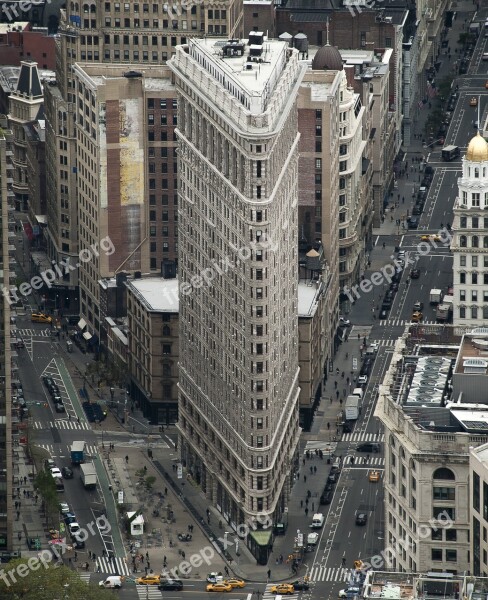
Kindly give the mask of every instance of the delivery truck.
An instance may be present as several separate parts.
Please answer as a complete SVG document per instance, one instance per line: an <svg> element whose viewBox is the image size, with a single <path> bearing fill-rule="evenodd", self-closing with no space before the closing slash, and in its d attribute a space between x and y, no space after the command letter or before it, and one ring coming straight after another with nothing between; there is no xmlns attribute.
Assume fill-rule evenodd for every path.
<svg viewBox="0 0 488 600"><path fill-rule="evenodd" d="M93 463L85 463L80 465L81 472L80 475L83 484L86 489L92 489L96 487L97 481L97 476L95 467Z"/></svg>
<svg viewBox="0 0 488 600"><path fill-rule="evenodd" d="M431 305L438 304L441 302L442 296L442 290L438 289L431 289L430 292L430 303Z"/></svg>
<svg viewBox="0 0 488 600"><path fill-rule="evenodd" d="M71 461L72 465L79 465L84 463L84 457L85 441L74 441L71 446Z"/></svg>
<svg viewBox="0 0 488 600"><path fill-rule="evenodd" d="M438 304L436 311L436 321L440 323L446 322L448 320L450 311L450 306L449 304L441 303L442 304Z"/></svg>
<svg viewBox="0 0 488 600"><path fill-rule="evenodd" d="M357 420L359 416L360 404L360 397L353 395L349 395L346 400L345 407L345 417L346 421L352 421Z"/></svg>

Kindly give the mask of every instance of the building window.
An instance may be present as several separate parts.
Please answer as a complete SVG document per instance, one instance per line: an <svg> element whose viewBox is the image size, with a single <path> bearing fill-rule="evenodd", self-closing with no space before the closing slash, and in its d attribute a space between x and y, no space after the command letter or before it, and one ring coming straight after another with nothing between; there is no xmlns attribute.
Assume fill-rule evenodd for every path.
<svg viewBox="0 0 488 600"><path fill-rule="evenodd" d="M342 172L346 170L347 170L347 161L340 161L339 164L339 171Z"/></svg>
<svg viewBox="0 0 488 600"><path fill-rule="evenodd" d="M432 477L435 480L450 480L454 481L455 480L455 476L452 470L448 468L444 467L442 467L435 470Z"/></svg>
<svg viewBox="0 0 488 600"><path fill-rule="evenodd" d="M460 265L461 267L465 267L467 263L466 255L460 255L459 257L460 261Z"/></svg>
<svg viewBox="0 0 488 600"><path fill-rule="evenodd" d="M315 129L315 133L316 137L321 137L322 135L322 129L321 125L316 125Z"/></svg>
<svg viewBox="0 0 488 600"><path fill-rule="evenodd" d="M466 308L464 307L460 307L459 312L459 317L462 319L466 318Z"/></svg>
<svg viewBox="0 0 488 600"><path fill-rule="evenodd" d="M465 216L461 216L460 219L460 227L462 228L466 228L467 226L467 217Z"/></svg>
<svg viewBox="0 0 488 600"><path fill-rule="evenodd" d="M479 218L477 217L472 217L472 228L478 228L479 226Z"/></svg>
<svg viewBox="0 0 488 600"><path fill-rule="evenodd" d="M457 530L455 529L446 529L446 541L457 541Z"/></svg>
<svg viewBox="0 0 488 600"><path fill-rule="evenodd" d="M478 282L478 274L476 273L472 273L472 284L475 284L475 286Z"/></svg>
<svg viewBox="0 0 488 600"><path fill-rule="evenodd" d="M446 521L449 519L453 521L455 520L455 508L451 507L433 507L433 515L434 519L441 521Z"/></svg>
<svg viewBox="0 0 488 600"><path fill-rule="evenodd" d="M460 301L464 302L466 299L466 291L464 290L460 290Z"/></svg>
<svg viewBox="0 0 488 600"><path fill-rule="evenodd" d="M457 562L457 550L453 549L446 549L446 561L451 562Z"/></svg>
<svg viewBox="0 0 488 600"><path fill-rule="evenodd" d="M439 487L433 487L433 500L444 500L455 501L455 488Z"/></svg>
<svg viewBox="0 0 488 600"><path fill-rule="evenodd" d="M472 267L478 267L478 256L472 256Z"/></svg>
<svg viewBox="0 0 488 600"><path fill-rule="evenodd" d="M431 539L434 541L442 541L443 537L442 532L443 531L442 528L433 527L431 531Z"/></svg>
<svg viewBox="0 0 488 600"><path fill-rule="evenodd" d="M460 282L461 284L465 284L466 282L466 273L460 273L459 278L460 276Z"/></svg>
<svg viewBox="0 0 488 600"><path fill-rule="evenodd" d="M433 549L435 548L431 549L431 557L432 561L442 561L442 549Z"/></svg>
<svg viewBox="0 0 488 600"><path fill-rule="evenodd" d="M463 235L461 236L460 237L460 247L467 247L467 237Z"/></svg>
<svg viewBox="0 0 488 600"><path fill-rule="evenodd" d="M163 344L162 347L162 354L165 355L170 355L171 353L171 344Z"/></svg>
<svg viewBox="0 0 488 600"><path fill-rule="evenodd" d="M315 152L317 153L321 153L322 151L322 142L320 141L315 141Z"/></svg>
<svg viewBox="0 0 488 600"><path fill-rule="evenodd" d="M316 159L315 160L315 168L317 169L321 169L322 167L322 159L318 158Z"/></svg>

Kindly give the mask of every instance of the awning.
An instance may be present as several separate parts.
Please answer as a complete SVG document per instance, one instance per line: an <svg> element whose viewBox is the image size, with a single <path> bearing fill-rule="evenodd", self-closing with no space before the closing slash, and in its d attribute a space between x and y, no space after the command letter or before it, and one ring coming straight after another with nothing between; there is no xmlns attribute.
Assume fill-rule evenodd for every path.
<svg viewBox="0 0 488 600"><path fill-rule="evenodd" d="M35 219L36 219L38 223L43 225L47 224L47 216L45 215L35 215Z"/></svg>
<svg viewBox="0 0 488 600"><path fill-rule="evenodd" d="M83 338L88 341L89 340L93 337L92 336L89 332L84 332L83 334Z"/></svg>
<svg viewBox="0 0 488 600"><path fill-rule="evenodd" d="M84 319L80 319L77 325L80 330L82 330L86 327L86 323Z"/></svg>

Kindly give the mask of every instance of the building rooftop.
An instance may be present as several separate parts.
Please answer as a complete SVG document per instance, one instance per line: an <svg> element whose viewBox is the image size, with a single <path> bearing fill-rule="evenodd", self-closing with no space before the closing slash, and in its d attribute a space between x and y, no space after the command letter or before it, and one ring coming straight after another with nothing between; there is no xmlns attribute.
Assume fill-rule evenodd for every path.
<svg viewBox="0 0 488 600"><path fill-rule="evenodd" d="M313 317L317 309L319 296L322 292L321 285L311 281L301 281L298 285L298 317Z"/></svg>
<svg viewBox="0 0 488 600"><path fill-rule="evenodd" d="M179 313L179 296L178 279L165 279L157 277L148 277L146 278L135 279L125 282L128 288L143 304L148 311L153 312L166 312Z"/></svg>
<svg viewBox="0 0 488 600"><path fill-rule="evenodd" d="M464 335L462 339L460 348L455 368L455 373L466 374L481 374L488 375L488 328L478 328L472 330L472 332Z"/></svg>
<svg viewBox="0 0 488 600"><path fill-rule="evenodd" d="M188 43L188 52L191 58L233 96L254 114L259 114L265 112L270 98L274 91L288 60L291 49L288 43L278 40L268 40L263 32L251 32L248 39L238 40L207 38L191 38Z"/></svg>
<svg viewBox="0 0 488 600"><path fill-rule="evenodd" d="M5 92L9 93L16 90L21 70L21 66L0 66L0 86L3 90ZM55 80L55 72L50 70L42 69L38 69L39 77L42 84L47 80L51 81Z"/></svg>
<svg viewBox="0 0 488 600"><path fill-rule="evenodd" d="M0 23L0 35L3 34L18 30L23 31L28 28L30 24L27 20L26 22L20 21L15 21L17 22Z"/></svg>
<svg viewBox="0 0 488 600"><path fill-rule="evenodd" d="M164 65L132 64L130 66L126 64L108 64L88 63L80 62L75 65L76 70L89 78L92 84L97 87L106 85L109 80L125 78L139 78L143 79L144 87L147 90L162 91L166 90L171 91L175 91L175 87L172 82L170 70Z"/></svg>

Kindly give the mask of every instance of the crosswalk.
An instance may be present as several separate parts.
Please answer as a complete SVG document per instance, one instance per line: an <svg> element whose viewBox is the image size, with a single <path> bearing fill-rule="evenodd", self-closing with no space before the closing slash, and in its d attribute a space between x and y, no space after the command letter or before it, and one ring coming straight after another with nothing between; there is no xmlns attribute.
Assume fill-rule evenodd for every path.
<svg viewBox="0 0 488 600"><path fill-rule="evenodd" d="M70 445L67 445L64 447L58 445L57 447L53 444L36 444L36 446L43 449L48 451L53 458L70 455ZM89 456L98 455L99 451L98 447L94 445L85 445L85 455Z"/></svg>
<svg viewBox="0 0 488 600"><path fill-rule="evenodd" d="M380 326L390 327L397 326L402 326L414 324L410 320L398 318L390 318L385 320L380 320ZM425 320L427 321L422 321L419 325L434 325L437 323L434 321L429 321ZM392 342L389 344L381 344L381 340L379 345L389 345L393 346L396 342L396 340L386 340L386 342Z"/></svg>
<svg viewBox="0 0 488 600"><path fill-rule="evenodd" d="M155 586L136 585L136 589L138 596L140 600L161 600L162 596L162 592Z"/></svg>
<svg viewBox="0 0 488 600"><path fill-rule="evenodd" d="M367 455L363 456L355 456L353 465L357 466L372 467L384 467L385 459L380 457L371 456L367 462L363 462ZM351 456L346 456L343 461L343 466L352 465L351 461L353 457Z"/></svg>
<svg viewBox="0 0 488 600"><path fill-rule="evenodd" d="M116 557L114 558L98 557L96 560L96 570L101 572L105 574L114 575L130 576L130 571L126 562L125 559ZM140 587L146 587L145 585Z"/></svg>
<svg viewBox="0 0 488 600"><path fill-rule="evenodd" d="M262 600L276 600L277 595L271 592L271 587L276 584L267 584L264 592L262 598ZM299 595L298 591L296 593L288 595L288 593L286 596L287 600L297 600L299 596Z"/></svg>
<svg viewBox="0 0 488 600"><path fill-rule="evenodd" d="M310 580L313 582L323 581L338 582L346 582L350 580L351 574L350 569L343 568L339 567L323 567L319 566L317 567L313 566L309 572Z"/></svg>
<svg viewBox="0 0 488 600"><path fill-rule="evenodd" d="M345 433L342 437L342 441L349 442L363 443L370 442L384 442L385 438L384 434L370 433Z"/></svg>
<svg viewBox="0 0 488 600"><path fill-rule="evenodd" d="M52 331L54 332L55 330L48 328L44 329L16 329L15 336L18 338L37 337L52 338Z"/></svg>
<svg viewBox="0 0 488 600"><path fill-rule="evenodd" d="M79 572L79 576L81 580L86 582L87 584L90 583L90 579L92 574L90 571Z"/></svg>
<svg viewBox="0 0 488 600"><path fill-rule="evenodd" d="M33 421L33 429L39 429L52 428L59 429L82 430L86 430L91 429L86 421L80 421L80 424L75 418L70 420L66 417L67 418L60 419L53 421L48 422L47 424L41 421Z"/></svg>

